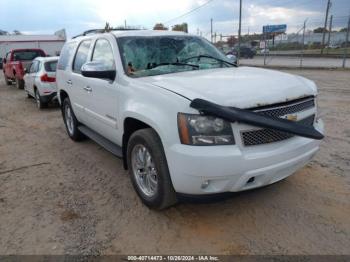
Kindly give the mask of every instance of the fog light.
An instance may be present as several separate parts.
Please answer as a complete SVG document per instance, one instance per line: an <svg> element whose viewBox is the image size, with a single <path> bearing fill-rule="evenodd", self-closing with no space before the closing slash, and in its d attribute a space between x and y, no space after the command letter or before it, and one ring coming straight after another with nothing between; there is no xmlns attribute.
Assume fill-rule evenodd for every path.
<svg viewBox="0 0 350 262"><path fill-rule="evenodd" d="M210 182L211 181L207 180L203 182L201 186L202 189L205 189L209 186Z"/></svg>

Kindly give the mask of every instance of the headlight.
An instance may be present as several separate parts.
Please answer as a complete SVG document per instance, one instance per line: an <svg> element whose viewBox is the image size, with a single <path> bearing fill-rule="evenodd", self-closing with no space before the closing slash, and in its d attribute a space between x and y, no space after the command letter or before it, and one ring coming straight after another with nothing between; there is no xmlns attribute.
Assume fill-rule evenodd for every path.
<svg viewBox="0 0 350 262"><path fill-rule="evenodd" d="M195 145L230 145L235 144L235 142L232 130L230 123L220 118L209 116L200 115L194 114L190 114L178 113L178 124L180 139L182 144Z"/></svg>

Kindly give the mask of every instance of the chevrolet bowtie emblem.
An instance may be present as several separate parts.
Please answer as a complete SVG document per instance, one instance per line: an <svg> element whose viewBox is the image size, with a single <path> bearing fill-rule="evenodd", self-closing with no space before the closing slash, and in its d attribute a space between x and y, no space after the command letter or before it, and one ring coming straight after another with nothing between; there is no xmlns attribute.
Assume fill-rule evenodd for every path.
<svg viewBox="0 0 350 262"><path fill-rule="evenodd" d="M287 115L286 119L290 120L291 121L297 121L297 115Z"/></svg>

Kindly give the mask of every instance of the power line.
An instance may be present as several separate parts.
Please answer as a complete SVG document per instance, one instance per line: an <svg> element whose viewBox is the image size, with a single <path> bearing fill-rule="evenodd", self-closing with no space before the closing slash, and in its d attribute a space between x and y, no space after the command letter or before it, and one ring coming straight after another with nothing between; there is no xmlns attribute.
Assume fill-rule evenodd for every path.
<svg viewBox="0 0 350 262"><path fill-rule="evenodd" d="M163 23L165 24L165 25L173 21L186 16L198 10L207 5L213 1L215 0L208 0L208 1L201 5L200 5L193 9L181 15L171 19Z"/></svg>

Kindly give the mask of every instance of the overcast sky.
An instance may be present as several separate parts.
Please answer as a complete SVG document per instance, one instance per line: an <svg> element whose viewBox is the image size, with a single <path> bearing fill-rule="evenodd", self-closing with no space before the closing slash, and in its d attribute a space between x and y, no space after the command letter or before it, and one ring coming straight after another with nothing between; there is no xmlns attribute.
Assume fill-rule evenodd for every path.
<svg viewBox="0 0 350 262"><path fill-rule="evenodd" d="M203 4L208 0L122 0L11 0L0 0L0 29L8 31L18 30L27 33L51 34L57 30L65 28L69 36L73 36L87 29L103 27L106 21L115 26L124 24L124 20L130 25L152 28L155 23L168 21L185 13ZM308 18L308 28L310 29L323 24L327 0L243 0L243 12L242 29L243 33L251 32L261 32L262 25L286 23L290 33L302 27L303 20ZM177 23L187 22L191 33L197 33L197 29L202 31L204 36L210 32L210 18L214 19L214 31L223 34L237 33L238 27L238 8L239 0L213 0L208 4L189 15L167 23L167 27ZM345 27L350 11L350 0L332 0L332 7L330 13L334 15L334 21L335 27Z"/></svg>

